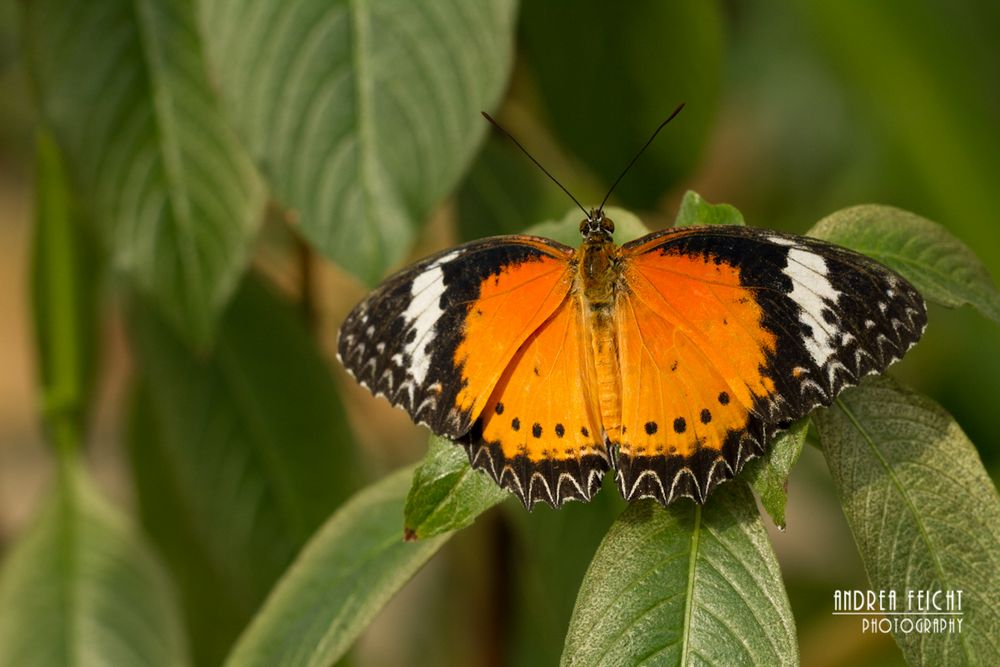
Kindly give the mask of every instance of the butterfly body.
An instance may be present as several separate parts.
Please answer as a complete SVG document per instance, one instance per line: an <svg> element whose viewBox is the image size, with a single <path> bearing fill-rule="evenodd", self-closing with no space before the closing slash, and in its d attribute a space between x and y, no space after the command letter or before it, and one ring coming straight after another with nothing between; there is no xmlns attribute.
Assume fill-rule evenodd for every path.
<svg viewBox="0 0 1000 667"><path fill-rule="evenodd" d="M596 380L596 400L599 405L603 432L618 429L620 420L620 370L618 364L615 335L614 309L616 293L622 289L620 248L613 240L614 225L610 219L592 212L580 226L584 240L577 252L575 284L570 296L579 300L577 311L581 320L579 327L581 332L585 332L589 340L584 341L584 349L589 352L583 364L594 369Z"/></svg>
<svg viewBox="0 0 1000 667"><path fill-rule="evenodd" d="M466 446L472 466L485 470L529 506L540 500L557 506L570 499L589 500L610 468L625 498L652 497L665 504L685 495L702 503L716 485L735 476L750 458L762 454L772 436L868 373L881 372L920 337L927 319L922 299L904 279L868 258L818 240L745 227L693 227L664 230L619 246L613 239L614 224L598 210L581 222L582 243L577 250L537 236L509 236L475 241L424 260L388 279L351 313L342 328L337 352L347 369L366 386L407 410L414 419Z"/></svg>

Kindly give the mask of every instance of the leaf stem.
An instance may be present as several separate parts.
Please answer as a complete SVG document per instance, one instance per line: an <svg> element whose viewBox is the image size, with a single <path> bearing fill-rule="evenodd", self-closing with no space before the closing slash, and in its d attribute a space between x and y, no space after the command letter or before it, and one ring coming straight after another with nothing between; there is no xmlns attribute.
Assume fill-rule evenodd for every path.
<svg viewBox="0 0 1000 667"><path fill-rule="evenodd" d="M318 317L316 302L316 291L314 271L314 254L310 246L297 231L293 229L297 262L299 271L300 307L303 320L307 329L314 334L317 333Z"/></svg>
<svg viewBox="0 0 1000 667"><path fill-rule="evenodd" d="M83 329L78 287L75 283L80 274L78 240L73 218L71 200L59 150L52 136L43 130L37 134L36 215L33 255L32 286L36 347L39 356L41 395L41 417L46 429L46 434L61 460L71 459L78 448L81 437L84 400L84 361L80 343Z"/></svg>

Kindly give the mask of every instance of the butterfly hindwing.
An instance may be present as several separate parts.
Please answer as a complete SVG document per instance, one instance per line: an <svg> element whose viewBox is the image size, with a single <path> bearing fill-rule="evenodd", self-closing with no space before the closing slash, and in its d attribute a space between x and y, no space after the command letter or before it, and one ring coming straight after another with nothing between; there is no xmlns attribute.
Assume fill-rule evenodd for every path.
<svg viewBox="0 0 1000 667"><path fill-rule="evenodd" d="M497 482L517 495L529 509L538 500L557 507L570 499L587 501L599 488L608 464L595 388L596 384L588 354L589 339L584 330L579 300L569 296L553 315L526 340L496 385L481 418L464 440L474 466L488 471Z"/></svg>
<svg viewBox="0 0 1000 667"><path fill-rule="evenodd" d="M433 432L455 439L469 431L507 365L525 340L565 301L572 280L568 260L574 251L554 241L530 236L505 236L476 241L436 254L387 279L349 314L339 333L338 357L351 374L364 386L406 410L416 422L428 425Z"/></svg>
<svg viewBox="0 0 1000 667"><path fill-rule="evenodd" d="M840 391L870 373L882 372L920 338L926 323L925 305L916 290L897 274L866 257L823 241L744 227L673 228L624 245L624 289L618 301L618 330L622 385L622 421L620 431L611 435L618 483L626 499L651 496L666 504L682 494L702 502L715 485L737 474L748 459L763 453L769 438L817 406L830 404Z"/></svg>

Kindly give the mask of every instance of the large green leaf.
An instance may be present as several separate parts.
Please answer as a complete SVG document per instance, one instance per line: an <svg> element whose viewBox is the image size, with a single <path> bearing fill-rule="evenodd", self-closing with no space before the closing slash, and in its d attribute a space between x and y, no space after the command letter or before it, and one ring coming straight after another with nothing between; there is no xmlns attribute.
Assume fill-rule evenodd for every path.
<svg viewBox="0 0 1000 667"><path fill-rule="evenodd" d="M700 664L739 665L795 664L798 660L794 623L777 563L750 492L741 482L722 485L704 507L684 500L665 509L648 500L631 504L607 533L582 584L566 640L562 663L566 665Z"/></svg>
<svg viewBox="0 0 1000 667"><path fill-rule="evenodd" d="M188 663L185 643L174 598L163 569L143 545L125 518L96 493L72 457L65 457L59 483L31 527L14 546L0 574L0 664L21 667L136 665L179 667Z"/></svg>
<svg viewBox="0 0 1000 667"><path fill-rule="evenodd" d="M888 206L866 205L841 210L823 219L810 230L809 234L856 250L872 257L892 268L910 281L928 299L949 307L970 304L986 316L1000 324L1000 293L986 269L973 251L942 226L909 212Z"/></svg>
<svg viewBox="0 0 1000 667"><path fill-rule="evenodd" d="M237 643L226 664L232 667L254 666L283 667L301 666L326 667L341 657L379 610L446 541L447 535L416 541L404 542L401 527L404 502L413 474L413 467L398 471L360 492L333 515L301 552Z"/></svg>
<svg viewBox="0 0 1000 667"><path fill-rule="evenodd" d="M192 340L203 345L209 340L218 314L235 287L249 256L250 243L262 216L263 191L251 165L222 120L206 78L191 0L114 0L80 3L63 0L23 0L23 43L40 110L66 154L69 169L100 230L114 265L154 298L175 326Z"/></svg>
<svg viewBox="0 0 1000 667"><path fill-rule="evenodd" d="M404 528L407 539L422 539L438 535L470 525L478 515L509 497L509 493L500 487L483 472L473 470L463 448L450 440L433 435L429 442L429 451L415 472L412 485L406 499Z"/></svg>
<svg viewBox="0 0 1000 667"><path fill-rule="evenodd" d="M813 416L846 517L857 543L873 589L898 592L901 609L905 609L906 591L963 590L963 626L960 633L901 633L894 635L909 663L932 665L971 664L1000 664L1000 512L1000 499L981 463L974 446L946 412L930 400L904 388L888 378L880 376L844 393L834 406Z"/></svg>
<svg viewBox="0 0 1000 667"><path fill-rule="evenodd" d="M458 181L488 127L478 113L495 105L506 83L512 48L513 0L350 1L346 0L205 0L202 15L210 53L224 97L254 157L269 178L281 203L293 212L306 236L321 252L361 278L372 281L403 256L412 243L417 226Z"/></svg>
<svg viewBox="0 0 1000 667"><path fill-rule="evenodd" d="M59 149L46 131L39 131L36 148L36 200L31 281L33 318L42 398L42 413L51 444L63 453L76 448L83 434L95 367L97 331L97 305L100 280L100 263L71 191Z"/></svg>
<svg viewBox="0 0 1000 667"><path fill-rule="evenodd" d="M196 655L201 663L216 664L296 552L335 507L357 487L357 459L328 367L291 305L283 302L261 283L251 279L242 287L225 315L211 356L195 355L150 310L137 307L130 313L131 337L143 383L130 431L130 449L143 519L181 583Z"/></svg>
<svg viewBox="0 0 1000 667"><path fill-rule="evenodd" d="M554 0L524 3L521 24L527 68L537 79L537 92L548 114L553 133L609 187L653 131L682 101L688 106L646 151L617 188L616 195L628 205L650 208L675 181L694 167L714 116L723 62L723 20L717 2L663 2L644 0L611 6L601 0Z"/></svg>

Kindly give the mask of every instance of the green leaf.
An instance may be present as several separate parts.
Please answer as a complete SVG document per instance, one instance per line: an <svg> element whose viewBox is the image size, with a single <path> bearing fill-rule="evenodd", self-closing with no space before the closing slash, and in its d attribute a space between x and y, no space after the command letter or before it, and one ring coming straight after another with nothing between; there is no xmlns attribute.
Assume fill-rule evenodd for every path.
<svg viewBox="0 0 1000 667"><path fill-rule="evenodd" d="M972 250L942 226L909 212L887 206L865 205L841 210L823 219L810 230L809 234L859 251L891 267L908 280L928 299L949 307L969 304L994 321L1000 324L1000 293L985 267Z"/></svg>
<svg viewBox="0 0 1000 667"><path fill-rule="evenodd" d="M894 636L909 664L1000 664L1000 522L1000 501L974 447L957 424L940 406L884 377L867 379L861 386L844 392L834 406L813 416L831 473L873 589L898 592L901 608L905 603L907 590L963 590L963 624L961 633L901 633Z"/></svg>
<svg viewBox="0 0 1000 667"><path fill-rule="evenodd" d="M205 33L213 37L207 44L224 98L254 157L269 178L281 203L293 211L305 235L321 253L370 283L401 258L410 247L419 224L462 177L488 127L478 112L494 107L503 92L511 62L514 0L409 2L329 0L209 0L202 3Z"/></svg>
<svg viewBox="0 0 1000 667"><path fill-rule="evenodd" d="M633 503L612 526L596 554L581 587L566 640L562 661L563 665L674 664L795 664L798 659L794 622L777 563L750 492L739 482L721 486L704 507L683 500L665 509L649 500Z"/></svg>
<svg viewBox="0 0 1000 667"><path fill-rule="evenodd" d="M405 543L400 526L404 503L414 470L405 467L360 492L335 513L309 542L277 585L238 642L226 663L231 667L261 666L276 667L308 666L325 667L340 658L380 609L447 540L447 535Z"/></svg>
<svg viewBox="0 0 1000 667"><path fill-rule="evenodd" d="M98 223L113 265L154 299L173 324L191 340L203 346L209 341L218 315L234 289L249 257L251 241L262 218L264 192L249 162L221 118L206 77L190 0L112 0L79 4L65 0L22 0L24 49L41 113L67 157L67 166L92 218Z"/></svg>
<svg viewBox="0 0 1000 667"><path fill-rule="evenodd" d="M34 328L42 394L42 412L51 444L63 454L77 447L83 434L95 369L100 271L98 258L75 205L61 155L50 134L43 130L38 133L36 145L36 200L31 281Z"/></svg>
<svg viewBox="0 0 1000 667"><path fill-rule="evenodd" d="M247 280L225 314L212 355L194 355L156 315L136 304L130 314L131 340L143 382L129 434L131 459L143 520L180 582L198 661L215 665L301 546L329 514L358 486L356 454L327 364L293 309L257 280Z"/></svg>
<svg viewBox="0 0 1000 667"><path fill-rule="evenodd" d="M804 445L808 431L808 419L802 419L788 430L776 436L770 445L767 454L748 463L743 474L745 479L758 495L763 506L777 526L781 529L785 528L785 508L787 500L787 482L791 469L797 461Z"/></svg>
<svg viewBox="0 0 1000 667"><path fill-rule="evenodd" d="M93 665L141 665L173 667L189 664L174 597L164 572L139 539L124 517L96 493L72 457L67 457L59 483L30 528L13 547L0 574L0 664L22 667Z"/></svg>
<svg viewBox="0 0 1000 667"><path fill-rule="evenodd" d="M473 470L463 448L450 440L433 435L429 441L429 450L423 461L414 472L412 485L406 498L404 528L406 539L424 539L471 525L477 516L508 498L509 494L483 472Z"/></svg>
<svg viewBox="0 0 1000 667"><path fill-rule="evenodd" d="M549 238L573 247L580 245L582 238L579 230L580 224L584 217L582 212L574 208L559 220L544 221L525 229L523 233ZM649 233L649 229L641 221L637 216L627 210L615 207L605 207L605 215L615 222L615 241L620 244L624 243Z"/></svg>
<svg viewBox="0 0 1000 667"><path fill-rule="evenodd" d="M696 192L688 190L682 199L674 225L675 227L701 225L745 225L743 217L739 210L728 204L713 205L708 203Z"/></svg>
<svg viewBox="0 0 1000 667"><path fill-rule="evenodd" d="M718 2L659 2L655 0L634 1L612 12L602 0L524 2L521 17L521 35L526 68L537 83L535 91L547 114L552 133L609 188L653 131L682 101L688 104L682 113L655 139L614 191L619 200L633 207L652 208L667 189L695 167L713 121L724 64L723 16Z"/></svg>
<svg viewBox="0 0 1000 667"><path fill-rule="evenodd" d="M518 152L509 141L495 137L489 137L458 192L457 199L459 229L463 239L470 240L498 234L517 234L536 221L553 218L565 210L567 200L564 193Z"/></svg>

